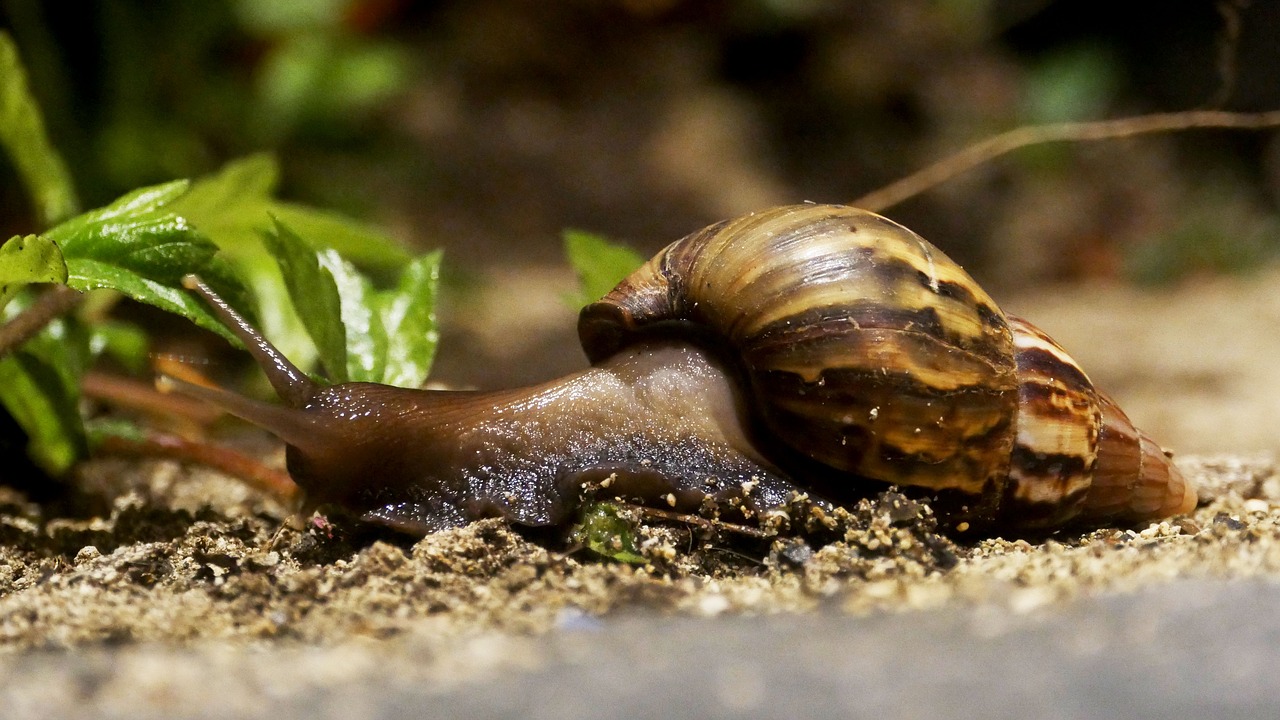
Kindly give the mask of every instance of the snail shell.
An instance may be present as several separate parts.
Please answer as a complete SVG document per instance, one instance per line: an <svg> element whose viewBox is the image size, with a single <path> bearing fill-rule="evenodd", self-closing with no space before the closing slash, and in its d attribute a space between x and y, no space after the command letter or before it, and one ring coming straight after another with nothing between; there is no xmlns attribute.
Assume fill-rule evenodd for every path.
<svg viewBox="0 0 1280 720"><path fill-rule="evenodd" d="M727 350L748 385L757 433L781 467L797 467L803 482L811 476L822 494L838 497L865 492L867 479L926 489L937 496L961 529L974 524L1026 529L1052 528L1070 523L1136 522L1188 511L1195 506L1196 494L1159 446L1133 426L1059 345L1029 323L1006 315L962 268L917 234L879 215L845 206L799 205L775 208L713 225L671 244L599 301L583 309L578 328L587 356L595 363L656 334L675 334ZM807 457L834 472L807 463Z"/></svg>

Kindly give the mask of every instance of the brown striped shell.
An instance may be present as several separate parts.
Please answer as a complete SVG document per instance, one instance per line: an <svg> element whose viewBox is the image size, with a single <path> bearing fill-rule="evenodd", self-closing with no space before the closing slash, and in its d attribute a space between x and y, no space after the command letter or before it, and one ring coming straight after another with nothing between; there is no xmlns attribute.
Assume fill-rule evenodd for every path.
<svg viewBox="0 0 1280 720"><path fill-rule="evenodd" d="M841 494L840 484L873 480L928 489L943 499L957 525L994 523L1013 528L1050 528L1069 523L1135 522L1191 510L1195 493L1156 444L1139 432L1057 344L1027 322L1006 316L968 274L938 249L908 229L876 214L845 206L797 205L770 209L712 225L671 244L599 301L583 309L578 330L589 359L598 362L639 338L658 332L677 332L730 350L749 385L756 421L784 446L779 464L794 452L835 470L796 472L826 476L826 494Z"/></svg>

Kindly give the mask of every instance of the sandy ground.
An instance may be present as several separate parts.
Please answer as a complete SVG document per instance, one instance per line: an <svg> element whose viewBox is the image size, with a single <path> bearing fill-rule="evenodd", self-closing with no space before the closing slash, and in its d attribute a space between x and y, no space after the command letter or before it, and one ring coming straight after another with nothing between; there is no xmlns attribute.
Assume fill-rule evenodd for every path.
<svg viewBox="0 0 1280 720"><path fill-rule="evenodd" d="M4 717L581 717L748 717L785 707L814 717L932 717L964 709L997 717L1192 714L1247 717L1280 700L1271 669L1280 658L1275 608L1280 593L1280 479L1267 453L1277 444L1270 413L1277 393L1268 369L1280 339L1258 329L1279 313L1270 275L1199 285L1155 299L1112 287L1041 296L1018 307L1057 335L1140 421L1176 447L1194 450L1178 462L1201 487L1201 506L1191 515L1144 527L1067 533L1037 541L997 539L962 544L934 533L928 508L884 498L853 508L847 526L831 544L752 541L677 527L640 528L647 566L603 562L552 537L523 535L493 521L413 541L354 530L346 523L278 534L284 511L224 477L163 462L98 461L84 470L83 483L114 499L110 513L91 519L59 519L14 497L0 504L0 697ZM1116 305L1127 306L1127 322L1109 319Z"/></svg>

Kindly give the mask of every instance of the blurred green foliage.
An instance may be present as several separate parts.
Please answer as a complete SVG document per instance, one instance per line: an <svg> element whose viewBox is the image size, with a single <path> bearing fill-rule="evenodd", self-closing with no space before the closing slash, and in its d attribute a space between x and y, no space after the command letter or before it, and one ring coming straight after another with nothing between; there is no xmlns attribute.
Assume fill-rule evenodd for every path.
<svg viewBox="0 0 1280 720"><path fill-rule="evenodd" d="M644 263L646 259L633 249L616 243L602 236L578 230L566 230L562 235L565 253L578 278L579 286L578 291L566 297L567 302L575 309L599 299L612 290L616 285Z"/></svg>
<svg viewBox="0 0 1280 720"><path fill-rule="evenodd" d="M1245 274L1266 266L1280 257L1280 217L1255 215L1239 197L1231 195L1232 185L1230 181L1211 183L1186 199L1187 212L1168 230L1133 248L1126 256L1126 275L1143 284L1166 284L1188 277L1227 274Z"/></svg>
<svg viewBox="0 0 1280 720"><path fill-rule="evenodd" d="M101 205L131 189L178 177L196 177L265 149L285 161L270 190L359 217L377 217L419 248L448 242L455 276L484 265L556 262L561 228L583 226L634 240L647 253L705 223L772 202L847 201L976 141L1022 124L1092 119L1199 107L1221 96L1232 109L1263 109L1280 104L1280 91L1269 71L1279 60L1280 3L1185 4L1120 18L1107 3L970 0L734 0L718 3L665 0L535 3L512 0L228 0L212 3L130 0L63 6L31 0L0 0L0 22L17 36L57 145L71 158L84 205ZM1013 286L1112 274L1156 265L1187 216L1216 212L1185 204L1218 202L1222 195L1192 192L1209 169L1248 200L1232 207L1251 227L1277 215L1276 153L1266 136L1207 132L1103 144L1057 144L1024 149L891 209L892 214L995 282ZM306 339L296 318L269 297L263 308L264 327L275 336ZM30 234L42 221L15 211L0 218L0 236ZM282 289L270 264L246 279L257 292ZM277 218L304 239L316 236L306 223L277 206ZM17 196L0 169L0 204L17 209ZM1233 7L1240 32L1233 41L1224 30ZM1280 239L1264 229L1258 243L1280 245ZM1170 279L1186 263L1169 260ZM1221 68L1234 58L1230 81Z"/></svg>
<svg viewBox="0 0 1280 720"><path fill-rule="evenodd" d="M1055 51L1040 59L1030 67L1024 86L1021 110L1021 121L1028 124L1038 124L1087 120L1105 117L1115 101L1120 85L1120 79L1117 75L1119 64L1106 48L1095 45L1082 45Z"/></svg>
<svg viewBox="0 0 1280 720"><path fill-rule="evenodd" d="M60 157L53 149L45 131L43 116L31 93L26 72L19 59L17 47L8 33L0 32L0 144L11 149L12 160L18 167L20 177L29 183L27 188L37 208L40 222L47 226L74 214L78 206L70 176Z"/></svg>
<svg viewBox="0 0 1280 720"><path fill-rule="evenodd" d="M56 319L44 331L15 351L0 358L0 405L26 435L26 451L35 465L51 475L60 475L86 454L88 447L80 413L81 379L90 362L90 336L86 327L73 319ZM6 322L26 306L27 298L21 298L6 308L3 318ZM2 445L14 446L9 438Z"/></svg>
<svg viewBox="0 0 1280 720"><path fill-rule="evenodd" d="M76 178L86 197L97 203L132 187L205 172L225 159L263 148L282 148L296 142L361 143L385 104L404 90L411 77L411 63L398 41L366 32L355 13L359 4L343 0L244 0L192 3L179 0L131 0L78 4L73 12L63 12L58 4L18 0L0 0L0 28L7 24L19 38L35 91L50 120L57 143L76 161Z"/></svg>

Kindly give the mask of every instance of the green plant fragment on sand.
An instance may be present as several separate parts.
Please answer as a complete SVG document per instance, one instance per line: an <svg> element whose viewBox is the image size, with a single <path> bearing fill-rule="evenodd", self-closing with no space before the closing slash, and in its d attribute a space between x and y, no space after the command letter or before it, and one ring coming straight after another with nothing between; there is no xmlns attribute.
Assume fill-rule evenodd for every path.
<svg viewBox="0 0 1280 720"><path fill-rule="evenodd" d="M580 522L571 530L570 541L579 543L595 554L621 562L632 564L643 564L648 562L640 553L635 541L634 529L630 523L621 516L617 507L609 503L596 502L584 505Z"/></svg>

